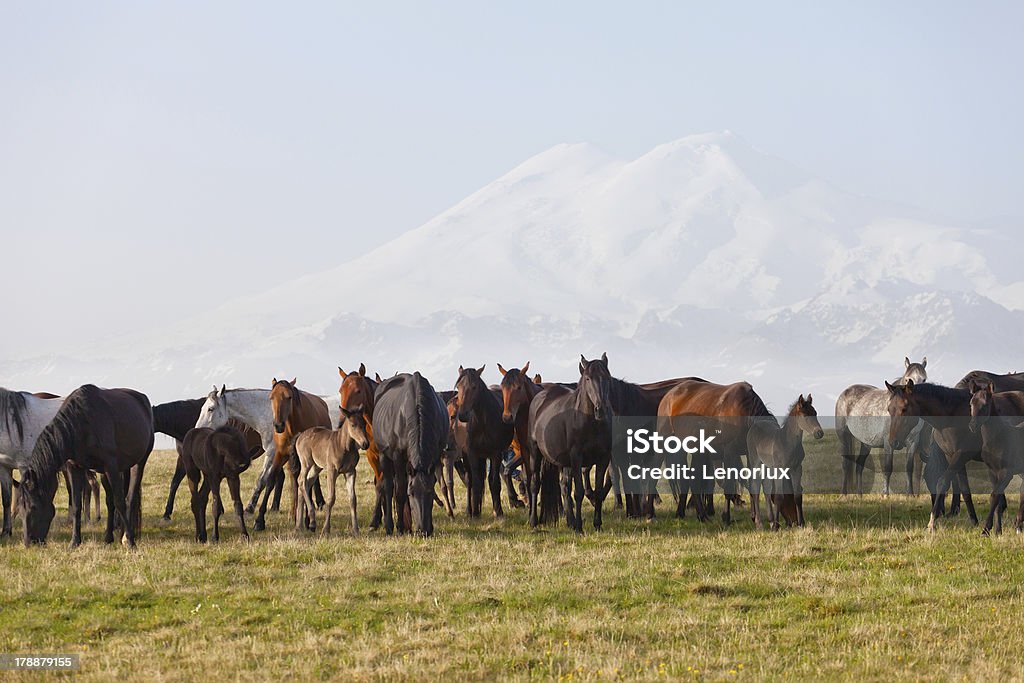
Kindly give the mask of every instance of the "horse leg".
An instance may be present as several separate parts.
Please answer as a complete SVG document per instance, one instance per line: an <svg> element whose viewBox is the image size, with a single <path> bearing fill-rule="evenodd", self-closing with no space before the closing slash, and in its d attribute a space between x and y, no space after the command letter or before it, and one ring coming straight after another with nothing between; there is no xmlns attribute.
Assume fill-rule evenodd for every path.
<svg viewBox="0 0 1024 683"><path fill-rule="evenodd" d="M230 495L234 506L234 510L238 520L241 536L248 541L249 535L245 525L244 514L244 509L240 493L240 483L239 476L236 474L227 477L227 481Z"/></svg>
<svg viewBox="0 0 1024 683"><path fill-rule="evenodd" d="M98 523L101 519L100 485L95 474L92 470L87 470L86 474L89 487L95 507L95 519Z"/></svg>
<svg viewBox="0 0 1024 683"><path fill-rule="evenodd" d="M493 513L495 517L503 517L504 513L501 502L501 452L492 455L489 459L488 482L492 500ZM510 502L514 495L514 489L509 478L508 490Z"/></svg>
<svg viewBox="0 0 1024 683"><path fill-rule="evenodd" d="M871 447L863 443L860 443L856 466L856 472L857 492L859 496L863 496L864 492L863 479L863 475L867 459L869 458Z"/></svg>
<svg viewBox="0 0 1024 683"><path fill-rule="evenodd" d="M470 456L470 479L471 483L470 506L469 515L474 518L480 517L482 510L482 503L486 463L484 459L476 455Z"/></svg>
<svg viewBox="0 0 1024 683"><path fill-rule="evenodd" d="M389 456L381 457L382 479L381 493L380 497L382 508L382 515L386 535L392 535L394 531L393 500L395 487L394 476L394 466Z"/></svg>
<svg viewBox="0 0 1024 683"><path fill-rule="evenodd" d="M66 473L71 491L70 500L70 513L72 524L72 531L70 547L75 548L81 544L82 502L85 486L85 476L84 471L80 466L68 464Z"/></svg>
<svg viewBox="0 0 1024 683"><path fill-rule="evenodd" d="M971 492L969 479L966 470L962 461L957 473L957 477L960 484L960 489L964 504L967 508L968 514L973 525L977 525L979 521L973 501L973 497Z"/></svg>
<svg viewBox="0 0 1024 683"><path fill-rule="evenodd" d="M224 510L221 497L221 482L222 480L220 476L215 476L211 486L211 490L213 502L213 521L212 542L219 543L219 522Z"/></svg>
<svg viewBox="0 0 1024 683"><path fill-rule="evenodd" d="M327 481L327 489L324 508L325 516L324 524L321 530L321 535L325 536L330 533L331 517L336 498L336 489L337 479L339 472L330 466L326 471Z"/></svg>
<svg viewBox="0 0 1024 683"><path fill-rule="evenodd" d="M313 490L314 482L319 478L318 473L314 466L303 468L297 478L297 493L300 497L296 503L295 517L296 531L300 531L304 529L315 530L316 526L316 514L317 508L315 504Z"/></svg>
<svg viewBox="0 0 1024 683"><path fill-rule="evenodd" d="M593 522L595 530L601 530L603 523L603 503L613 486L613 482L610 479L606 481L609 464L602 461L597 464L595 468L595 483L600 482L595 492L595 497L593 501L594 509L594 515ZM653 518L653 502L652 507L651 515Z"/></svg>
<svg viewBox="0 0 1024 683"><path fill-rule="evenodd" d="M0 538L12 535L13 512L12 509L13 487L13 469L0 465L0 498L2 498L3 518L2 530L0 530Z"/></svg>
<svg viewBox="0 0 1024 683"><path fill-rule="evenodd" d="M954 476L959 476L958 470L961 468L961 463L964 456L963 452L958 450L948 459L946 467L938 478L936 486L937 496L933 505L929 522L928 527L929 532L934 532L942 496L950 486Z"/></svg>
<svg viewBox="0 0 1024 683"><path fill-rule="evenodd" d="M883 496L890 496L890 489L891 479L894 467L894 452L891 444L887 440L883 447Z"/></svg>
<svg viewBox="0 0 1024 683"><path fill-rule="evenodd" d="M444 475L446 460L443 456L436 469L436 477L441 489L441 497L444 508L449 517L454 517L454 512L451 504L449 487Z"/></svg>
<svg viewBox="0 0 1024 683"><path fill-rule="evenodd" d="M181 482L185 477L185 469L179 457L177 464L171 480L169 491L162 519L170 522L173 510L176 494Z"/></svg>
<svg viewBox="0 0 1024 683"><path fill-rule="evenodd" d="M513 474L515 458L507 464L503 463L503 458L499 457L499 461L501 474L504 485L506 487L510 509L523 508L526 506L520 498L516 489L512 474ZM520 467L522 467L522 458L520 457Z"/></svg>
<svg viewBox="0 0 1024 683"><path fill-rule="evenodd" d="M141 537L142 515L142 480L148 456L144 459L132 467L129 474L129 484L126 497L128 510L132 527L132 537L130 543L137 541Z"/></svg>
<svg viewBox="0 0 1024 683"><path fill-rule="evenodd" d="M260 500L260 495L270 484L276 474L280 469L280 465L276 464L277 453L276 452L276 446L272 442L269 444L264 443L265 452L263 469L254 486L250 501L246 508L246 512L250 514L256 511L256 507ZM260 525L260 516L254 526L258 530L262 528ZM266 496L264 496L264 506L265 506ZM261 515L265 514L265 507L264 511Z"/></svg>
<svg viewBox="0 0 1024 683"><path fill-rule="evenodd" d="M1015 522L1015 526L1017 534L1024 533L1024 475L1022 475L1022 481L1019 496L1020 500L1019 507Z"/></svg>
<svg viewBox="0 0 1024 683"><path fill-rule="evenodd" d="M104 489L107 511L107 517L104 535L104 543L109 544L113 542L113 535L115 516L115 510L112 487L111 483L107 475L104 471L99 478Z"/></svg>
<svg viewBox="0 0 1024 683"><path fill-rule="evenodd" d="M353 535L358 535L358 524L356 494L356 474L354 468L351 472L346 474L346 482L349 499L351 515L351 529Z"/></svg>
<svg viewBox="0 0 1024 683"><path fill-rule="evenodd" d="M105 542L113 543L113 524L119 519L123 529L125 541L130 548L135 546L135 536L129 518L127 495L124 480L122 473L112 468L108 468L104 473L108 484L107 493L109 498L113 499L114 511L115 515L111 515L112 519L108 521L109 538L105 538Z"/></svg>
<svg viewBox="0 0 1024 683"><path fill-rule="evenodd" d="M269 484L273 489L273 497L270 506L270 512L280 512L280 504L284 489L285 478L283 470L278 470Z"/></svg>
<svg viewBox="0 0 1024 683"><path fill-rule="evenodd" d="M443 464L442 479L444 481L447 494L446 506L449 517L453 518L455 513L456 504L454 481L454 458L446 457Z"/></svg>
<svg viewBox="0 0 1024 683"><path fill-rule="evenodd" d="M204 475L196 498L197 528L201 529L200 542L207 543L206 518L206 513L211 487L210 476Z"/></svg>
<svg viewBox="0 0 1024 683"><path fill-rule="evenodd" d="M587 497L587 491L584 480L589 478L589 476L584 476L584 469L581 467L571 467L572 479L571 485L573 490L573 496L575 524L574 530L581 535L583 531L582 512L582 506L584 498ZM591 490L591 498L593 493Z"/></svg>
<svg viewBox="0 0 1024 683"><path fill-rule="evenodd" d="M613 463L610 468L610 474L612 486L612 490L614 494L614 502L613 509L623 509L624 503L621 481L621 473L618 467Z"/></svg>
<svg viewBox="0 0 1024 683"><path fill-rule="evenodd" d="M394 470L394 499L397 516L396 524L399 535L412 532L409 516L408 489L408 465L407 461L404 457L402 462L396 464Z"/></svg>
<svg viewBox="0 0 1024 683"><path fill-rule="evenodd" d="M793 478L794 500L796 507L797 521L797 525L801 527L805 526L805 520L803 508L802 468L802 464L793 467Z"/></svg>
<svg viewBox="0 0 1024 683"><path fill-rule="evenodd" d="M572 485L572 476L570 468L562 467L559 474L560 480L560 485L565 515L567 526L571 529L575 529L575 520L573 516Z"/></svg>
<svg viewBox="0 0 1024 683"><path fill-rule="evenodd" d="M750 488L750 497L751 505L750 510L752 522L757 530L762 530L763 526L762 511L761 512L759 501L763 484L759 478L756 477L751 479Z"/></svg>
<svg viewBox="0 0 1024 683"><path fill-rule="evenodd" d="M187 478L190 495L190 505L194 519L195 525L195 541L202 543L206 542L206 532L204 524L202 523L203 517L202 511L200 507L200 500L199 491L200 475L198 469L187 472Z"/></svg>

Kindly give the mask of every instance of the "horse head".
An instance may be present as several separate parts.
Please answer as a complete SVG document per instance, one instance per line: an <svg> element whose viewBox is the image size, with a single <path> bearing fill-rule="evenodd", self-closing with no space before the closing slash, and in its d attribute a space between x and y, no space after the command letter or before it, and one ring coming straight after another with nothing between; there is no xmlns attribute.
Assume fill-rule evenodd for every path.
<svg viewBox="0 0 1024 683"><path fill-rule="evenodd" d="M276 433L281 434L285 432L286 424L293 411L300 401L299 390L295 387L296 381L294 377L290 382L273 378L270 399L273 417L273 426Z"/></svg>
<svg viewBox="0 0 1024 683"><path fill-rule="evenodd" d="M579 368L581 376L577 390L584 402L584 408L583 412L591 414L597 421L604 421L611 413L610 391L611 383L611 377L609 372L607 354L603 353L600 359L588 361L582 354Z"/></svg>
<svg viewBox="0 0 1024 683"><path fill-rule="evenodd" d="M338 369L342 382L339 388L339 398L341 407L350 410L360 410L365 414L366 418L372 420L374 401L375 382L367 377L365 365L361 363L357 372L347 373L339 366Z"/></svg>
<svg viewBox="0 0 1024 683"><path fill-rule="evenodd" d="M524 406L529 404L531 396L527 374L529 367L529 361L521 369L513 368L506 370L498 363L498 368L503 377L500 385L503 401L503 407L502 420L507 424L513 424L520 409Z"/></svg>
<svg viewBox="0 0 1024 683"><path fill-rule="evenodd" d="M912 379L907 381L905 385L884 383L890 395L887 407L890 416L889 431L889 440L894 450L902 449L908 436L918 422L917 409L914 391L915 383Z"/></svg>
<svg viewBox="0 0 1024 683"><path fill-rule="evenodd" d="M355 444L359 450L365 450L369 448L369 436L367 430L367 425L363 409L349 410L342 406L341 411L341 419L337 429L344 430L345 437Z"/></svg>
<svg viewBox="0 0 1024 683"><path fill-rule="evenodd" d="M206 399L200 410L199 416L195 425L198 428L202 427L214 429L226 425L229 420L229 414L227 404L226 386L222 385L219 389L215 386Z"/></svg>
<svg viewBox="0 0 1024 683"><path fill-rule="evenodd" d="M927 358L925 355L919 363L910 361L909 357L905 357L905 370L900 379L900 383L905 384L908 380L912 380L916 384L921 384L927 382L927 373L926 369L927 363Z"/></svg>
<svg viewBox="0 0 1024 683"><path fill-rule="evenodd" d="M993 398L994 388L992 382L982 385L972 382L970 389L972 394L970 404L971 420L970 418L969 428L972 433L977 433L982 425L993 415Z"/></svg>
<svg viewBox="0 0 1024 683"><path fill-rule="evenodd" d="M457 414L459 422L467 422L482 393L490 391L482 378L486 365L476 369L472 368L466 369L460 366L458 379L455 386L458 410Z"/></svg>
<svg viewBox="0 0 1024 683"><path fill-rule="evenodd" d="M24 535L24 542L26 547L36 544L45 543L56 510L53 502L57 486L57 478L53 477L49 479L39 476L35 471L28 469L22 476L17 501L19 511L23 517Z"/></svg>
<svg viewBox="0 0 1024 683"><path fill-rule="evenodd" d="M813 406L813 397L809 393L806 398L801 394L794 405L790 412L790 417L797 419L801 431L812 436L815 440L823 438L824 434L818 419L816 410Z"/></svg>

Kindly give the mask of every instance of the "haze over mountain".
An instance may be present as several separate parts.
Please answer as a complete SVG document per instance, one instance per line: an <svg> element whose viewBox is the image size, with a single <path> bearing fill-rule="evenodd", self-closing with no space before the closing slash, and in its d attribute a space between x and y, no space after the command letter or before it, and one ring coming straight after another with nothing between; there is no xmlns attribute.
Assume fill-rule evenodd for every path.
<svg viewBox="0 0 1024 683"><path fill-rule="evenodd" d="M691 374L722 382L749 379L777 411L803 391L831 399L852 381L876 383L901 373L904 356L928 357L933 380L951 383L974 367L1005 371L1015 368L1024 327L1024 279L1012 261L1015 253L1007 232L948 224L922 210L850 195L780 160L760 153L729 132L692 136L658 146L635 160L617 159L588 144L561 144L527 160L425 224L376 249L325 272L302 276L300 255L279 254L300 276L287 284L255 296L231 300L217 310L127 339L52 357L0 360L2 383L11 388L66 391L86 381L136 386L158 400L201 395L213 384L265 386L274 375L297 375L301 386L326 394L337 389L335 365L351 368L362 362L383 375L419 368L440 388L450 388L458 365L488 365L487 379L497 382L496 361L508 366L526 362L550 379L574 380L579 355L609 354L613 374L640 381ZM211 297L225 297L229 286L210 276Z"/></svg>

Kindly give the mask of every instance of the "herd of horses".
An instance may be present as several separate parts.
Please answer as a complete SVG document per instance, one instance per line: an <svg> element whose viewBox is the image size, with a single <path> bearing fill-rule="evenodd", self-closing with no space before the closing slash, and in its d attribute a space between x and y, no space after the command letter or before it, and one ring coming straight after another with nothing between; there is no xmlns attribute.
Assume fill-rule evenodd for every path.
<svg viewBox="0 0 1024 683"><path fill-rule="evenodd" d="M13 505L23 519L25 544L44 543L55 515L54 501L62 473L68 490L73 547L81 542L82 517L89 519L92 500L99 518L100 484L106 497L105 541L135 545L141 526L141 482L156 432L175 438L179 455L163 516L170 519L178 486L187 479L198 541L207 541L206 509L212 495L212 540L219 540L222 482L226 480L241 534L248 539L245 517L255 513L254 530L264 530L267 508L279 509L283 489L290 489L295 528L330 533L338 476L345 475L353 533L357 533L356 471L363 456L372 471L375 492L371 528L432 535L434 505L456 515L455 473L466 487L465 515L481 516L486 482L495 516L503 516L502 487L510 506L527 508L530 527L555 523L563 516L569 528L582 533L585 498L593 507L593 528L601 529L604 502L615 488L615 502L629 517L652 518L660 496L655 487L622 493L623 466L612 425L613 416L649 420L664 434L695 418L716 420L715 454L693 453L693 463L785 467L793 474L786 487L755 480L724 484L726 523L747 489L753 523L762 529L765 508L769 527L804 524L802 474L805 438L820 439L824 435L810 394L798 396L780 423L748 383L717 384L698 377L682 377L639 385L612 376L606 354L596 359L580 358L578 381L552 384L529 374L529 365L507 369L499 364L501 385L487 385L484 368L460 368L453 390L438 392L420 372L371 377L362 364L356 372L340 370L339 392L324 397L299 389L295 381L273 379L270 389L214 389L205 397L155 405L140 391L82 386L65 396L0 389L0 488L3 500L3 536L12 535ZM969 372L954 388L927 383L927 358L915 364L906 358L902 376L879 387L857 383L841 393L836 405L836 427L843 470L843 493L863 493L863 471L871 448L883 449L884 494L890 493L894 451L906 448L908 492L913 493L921 462L931 493L930 531L944 512L945 494L952 488L951 513L963 498L973 523L978 522L964 465L973 458L984 462L992 480L991 506L983 531L1000 533L1008 486L1015 475L1024 475L1024 373ZM691 508L702 522L714 514L714 483L674 482L675 514L683 518ZM241 499L240 474L262 455L262 467L247 505ZM1024 526L1024 489L1015 529Z"/></svg>

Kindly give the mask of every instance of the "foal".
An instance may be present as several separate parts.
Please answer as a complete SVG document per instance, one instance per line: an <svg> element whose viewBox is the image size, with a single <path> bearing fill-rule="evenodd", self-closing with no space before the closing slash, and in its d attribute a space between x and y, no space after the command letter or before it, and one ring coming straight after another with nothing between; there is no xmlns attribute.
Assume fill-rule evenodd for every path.
<svg viewBox="0 0 1024 683"><path fill-rule="evenodd" d="M803 435L808 434L819 440L824 434L812 403L812 396L808 395L806 399L801 394L791 408L782 426L772 417L759 418L751 424L747 436L748 465L753 468L760 464L776 468L789 468L791 491L783 493L778 491L779 483L753 479L750 484L751 500L751 516L757 528L763 528L759 506L760 489L764 488L770 526L774 531L779 528L779 513L784 517L788 525L796 524L802 527L805 522L802 505L802 489L801 485L802 465L805 455L802 442Z"/></svg>
<svg viewBox="0 0 1024 683"><path fill-rule="evenodd" d="M296 509L296 529L302 531L307 514L310 529L315 529L316 511L312 498L312 488L321 471L326 471L328 486L326 498L325 523L320 533L329 534L332 512L336 497L336 481L339 474L345 473L351 509L352 533L358 534L356 494L356 468L359 458L359 451L370 447L366 421L362 409L350 411L342 407L338 429L332 430L322 427L314 427L301 432L295 440L295 449L301 465L298 480L302 498Z"/></svg>
<svg viewBox="0 0 1024 683"><path fill-rule="evenodd" d="M219 541L219 519L224 510L220 494L220 482L227 478L229 490L239 522L241 533L244 538L250 538L245 526L243 505L241 500L239 475L247 469L261 446L248 450L242 433L232 427L224 426L215 429L200 427L191 429L186 435L182 445L179 460L186 473L191 494L191 505L196 524L196 541L207 542L206 521L206 506L212 491L214 507L213 542Z"/></svg>

